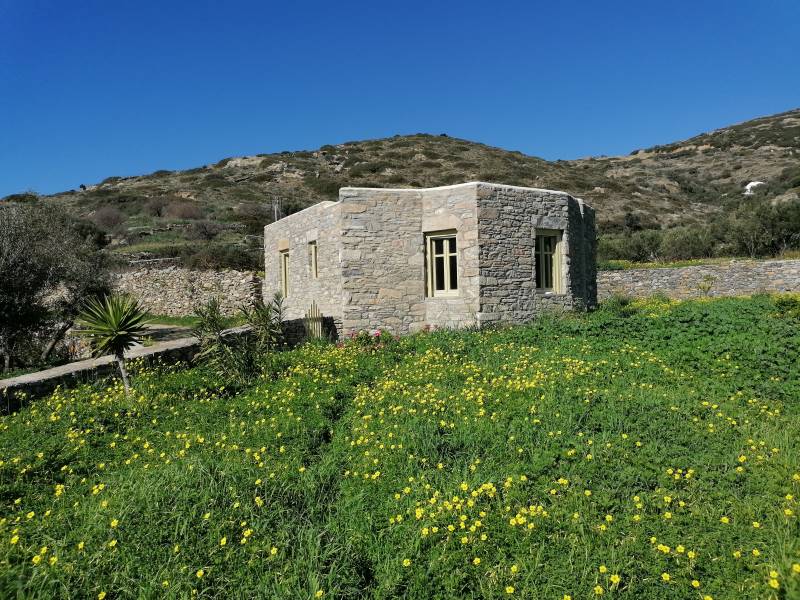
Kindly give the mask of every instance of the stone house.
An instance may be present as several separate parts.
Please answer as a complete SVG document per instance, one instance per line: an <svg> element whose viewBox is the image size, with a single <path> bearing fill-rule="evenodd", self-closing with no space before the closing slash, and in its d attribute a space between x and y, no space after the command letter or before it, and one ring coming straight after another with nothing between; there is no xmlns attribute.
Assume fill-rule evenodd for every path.
<svg viewBox="0 0 800 600"><path fill-rule="evenodd" d="M313 301L340 337L364 330L386 329L401 334L427 328L451 328L501 323L522 323L550 308L567 309L593 307L597 300L595 215L586 203L563 192L478 182L423 189L341 188L338 202L324 201L264 227L265 257L264 297L283 292L287 320L303 319Z"/></svg>

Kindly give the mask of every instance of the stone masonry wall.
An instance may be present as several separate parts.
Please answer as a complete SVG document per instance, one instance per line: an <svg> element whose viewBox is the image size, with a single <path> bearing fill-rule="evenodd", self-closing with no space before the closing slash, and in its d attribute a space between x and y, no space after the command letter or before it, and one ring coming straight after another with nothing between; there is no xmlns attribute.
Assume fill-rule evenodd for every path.
<svg viewBox="0 0 800 600"><path fill-rule="evenodd" d="M343 277L343 334L383 327L400 333L409 331L424 322L425 315L424 292L424 257L422 251L422 195L420 191L398 190L372 190L344 188L340 191L342 242L341 265Z"/></svg>
<svg viewBox="0 0 800 600"><path fill-rule="evenodd" d="M344 308L343 330L345 334L365 330L385 328L398 333L406 333L426 327L461 327L475 323L478 305L478 273L477 219L474 186L446 186L441 188L418 190L345 188L341 190ZM450 298L426 297L425 253L425 234L455 230L458 259L459 296Z"/></svg>
<svg viewBox="0 0 800 600"><path fill-rule="evenodd" d="M597 291L600 301L616 293L637 297L646 297L658 293L679 299L704 296L704 286L711 284L708 295L713 297L744 295L761 292L800 292L800 260L747 261L742 260L720 265L703 265L678 268L633 269L598 272ZM260 279L255 273L234 271L192 271L175 267L134 270L117 275L117 291L129 293L141 299L152 313L179 316L192 315L195 305L204 303L215 296L221 300L225 314L235 314L242 305L250 304L261 294ZM322 311L325 316L341 315L332 309ZM467 258L463 258L463 269L468 273ZM341 326L341 316L336 325Z"/></svg>
<svg viewBox="0 0 800 600"><path fill-rule="evenodd" d="M598 276L599 299L604 299L616 293L634 297L646 297L658 293L663 293L672 298L681 299L707 295L712 297L744 295L761 292L781 292L800 291L800 260L769 260L765 261L733 261L725 264L703 265L675 268L630 269L613 271L599 271Z"/></svg>
<svg viewBox="0 0 800 600"><path fill-rule="evenodd" d="M220 299L222 311L227 315L233 315L244 305L250 306L261 293L261 280L255 273L231 270L193 270L177 267L148 268L118 273L115 278L115 291L130 294L140 300L152 314L175 316L183 316L193 314L196 305L203 304L213 297Z"/></svg>
<svg viewBox="0 0 800 600"><path fill-rule="evenodd" d="M265 256L264 296L267 301L281 289L281 251L289 250L289 294L283 301L286 320L295 321L304 317L310 308L312 300L316 303L322 315L333 319L337 330L341 327L342 311L342 272L340 266L342 253L340 230L340 204L332 202L322 202L291 215L287 218L266 226L264 232ZM312 277L309 255L309 242L317 242L318 278Z"/></svg>
<svg viewBox="0 0 800 600"><path fill-rule="evenodd" d="M423 217L419 251L424 253L424 234L455 230L458 259L458 273L459 295L453 298L425 297L425 325L436 328L459 328L477 324L477 316L479 309L479 252L477 201L477 187L449 186L441 188L423 191ZM424 262L421 277L425 277Z"/></svg>
<svg viewBox="0 0 800 600"><path fill-rule="evenodd" d="M566 193L508 186L494 186L479 184L478 193L479 238L480 242L480 309L478 319L481 324L497 322L526 322L544 309L586 307L596 305L594 212L586 205ZM561 264L564 294L539 293L535 287L535 266L534 243L537 228L563 231L559 260Z"/></svg>

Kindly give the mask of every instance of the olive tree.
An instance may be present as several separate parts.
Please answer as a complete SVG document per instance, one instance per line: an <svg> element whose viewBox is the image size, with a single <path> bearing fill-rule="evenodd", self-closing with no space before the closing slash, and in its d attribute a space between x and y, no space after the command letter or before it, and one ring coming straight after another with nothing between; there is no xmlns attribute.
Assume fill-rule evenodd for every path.
<svg viewBox="0 0 800 600"><path fill-rule="evenodd" d="M39 202L23 204L0 204L0 358L3 370L8 370L13 362L20 363L31 362L30 357L21 356L22 348L30 348L33 340L39 348L38 361L45 361L56 345L72 325L84 298L104 293L109 287L107 261L99 250L97 232L89 225L76 219L55 205Z"/></svg>

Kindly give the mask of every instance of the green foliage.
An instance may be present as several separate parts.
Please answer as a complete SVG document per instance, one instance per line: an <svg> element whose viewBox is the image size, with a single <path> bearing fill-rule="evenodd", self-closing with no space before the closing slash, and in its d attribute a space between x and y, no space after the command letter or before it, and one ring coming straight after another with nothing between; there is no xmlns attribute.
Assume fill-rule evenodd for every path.
<svg viewBox="0 0 800 600"><path fill-rule="evenodd" d="M186 267L200 269L214 269L227 268L241 270L251 270L261 268L263 260L263 253L259 250L253 250L221 243L211 243L207 245L190 247L184 246L176 248L176 252Z"/></svg>
<svg viewBox="0 0 800 600"><path fill-rule="evenodd" d="M324 198L333 199L338 196L339 188L345 185L335 179L328 177L316 177L309 175L304 178L305 185Z"/></svg>
<svg viewBox="0 0 800 600"><path fill-rule="evenodd" d="M252 307L242 309L243 318L251 327L256 346L256 351L260 353L272 352L285 346L283 298L282 293L276 293L270 302L265 303L260 297Z"/></svg>
<svg viewBox="0 0 800 600"><path fill-rule="evenodd" d="M22 368L45 363L74 318L84 298L103 293L108 289L108 260L99 251L98 243L105 236L98 236L95 227L71 216L60 208L40 203L0 207L0 351L1 367L6 371L13 363Z"/></svg>
<svg viewBox="0 0 800 600"><path fill-rule="evenodd" d="M236 393L206 368L146 370L137 374L138 394L127 398L119 388L63 390L0 420L0 597L187 597L354 598L590 598L598 585L606 598L797 598L800 593L800 524L800 409L796 349L800 343L800 321L782 313L794 300L761 296L710 301L624 300L589 314L541 319L526 326L475 333L445 331L388 341L381 347L367 339L336 345L310 344L279 354L285 366L280 377L259 379Z"/></svg>
<svg viewBox="0 0 800 600"><path fill-rule="evenodd" d="M146 310L136 298L122 294L111 294L100 298L89 298L76 321L77 326L76 333L86 338L92 349L93 357L109 354L122 359L124 352L140 342L147 331L148 322Z"/></svg>
<svg viewBox="0 0 800 600"><path fill-rule="evenodd" d="M219 300L214 296L206 304L195 307L195 312L198 320L192 332L199 342L200 350L194 357L195 362L203 365L221 379L240 385L246 384L254 376L256 368L255 361L247 345L243 344L240 336L225 334L226 324Z"/></svg>
<svg viewBox="0 0 800 600"><path fill-rule="evenodd" d="M708 228L696 226L691 227L676 227L665 231L662 235L659 250L659 254L667 260L685 260L695 258L701 258L713 256L714 252L714 240Z"/></svg>
<svg viewBox="0 0 800 600"><path fill-rule="evenodd" d="M34 192L22 192L24 193L13 194L6 196L2 200L9 203L24 203L35 202L39 200L39 195Z"/></svg>
<svg viewBox="0 0 800 600"><path fill-rule="evenodd" d="M250 327L250 331L245 334L233 334L226 331L228 320L222 313L218 298L211 298L206 304L196 307L197 322L192 333L199 340L200 350L195 357L195 362L204 366L222 380L235 387L243 387L250 383L270 362L272 353L284 346L282 297L279 293L268 303L259 302L250 308L243 308L242 313L244 319Z"/></svg>
<svg viewBox="0 0 800 600"><path fill-rule="evenodd" d="M92 297L87 300L82 311L77 317L75 333L85 338L89 343L94 357L109 354L113 355L118 365L126 392L130 392L130 384L126 367L124 353L135 345L145 342L148 322L146 310L136 298L122 294L109 294L102 298Z"/></svg>
<svg viewBox="0 0 800 600"><path fill-rule="evenodd" d="M637 262L654 261L676 261L719 256L747 256L752 258L774 256L800 248L800 200L791 200L775 203L765 198L751 198L731 213L707 225L693 225L660 230L630 228L623 233L601 235L598 244L598 257L600 261L625 260Z"/></svg>
<svg viewBox="0 0 800 600"><path fill-rule="evenodd" d="M380 161L360 163L350 168L350 176L357 178L366 175L379 173L384 170L393 166L387 161L380 160Z"/></svg>

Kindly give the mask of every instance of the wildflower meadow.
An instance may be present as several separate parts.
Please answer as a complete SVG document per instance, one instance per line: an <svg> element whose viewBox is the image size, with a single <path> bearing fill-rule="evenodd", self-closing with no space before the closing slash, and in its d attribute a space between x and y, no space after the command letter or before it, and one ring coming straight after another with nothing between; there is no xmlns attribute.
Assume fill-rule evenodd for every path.
<svg viewBox="0 0 800 600"><path fill-rule="evenodd" d="M232 389L198 366L132 366L132 394L126 395L121 384L61 390L0 419L0 597L83 598L518 598L559 600L585 598L709 599L800 598L800 299L767 295L725 300L609 302L590 314L544 317L528 325L497 330L424 333L398 339L385 335L337 344L311 343L275 356L256 384Z"/></svg>

